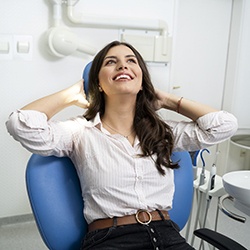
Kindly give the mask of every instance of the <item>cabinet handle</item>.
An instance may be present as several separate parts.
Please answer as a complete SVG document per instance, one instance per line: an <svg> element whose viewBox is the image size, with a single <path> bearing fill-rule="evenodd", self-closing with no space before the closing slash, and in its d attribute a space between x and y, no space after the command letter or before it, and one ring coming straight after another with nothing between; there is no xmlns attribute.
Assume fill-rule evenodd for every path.
<svg viewBox="0 0 250 250"><path fill-rule="evenodd" d="M173 90L175 90L181 88L181 86L173 86Z"/></svg>

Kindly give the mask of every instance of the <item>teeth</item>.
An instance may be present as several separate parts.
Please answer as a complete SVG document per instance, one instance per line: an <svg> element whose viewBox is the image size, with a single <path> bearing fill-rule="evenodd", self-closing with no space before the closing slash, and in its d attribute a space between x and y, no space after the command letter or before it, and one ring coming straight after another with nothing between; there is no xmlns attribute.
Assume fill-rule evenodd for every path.
<svg viewBox="0 0 250 250"><path fill-rule="evenodd" d="M115 78L115 80L124 79L131 79L131 77L127 75L123 74L125 75L120 75Z"/></svg>

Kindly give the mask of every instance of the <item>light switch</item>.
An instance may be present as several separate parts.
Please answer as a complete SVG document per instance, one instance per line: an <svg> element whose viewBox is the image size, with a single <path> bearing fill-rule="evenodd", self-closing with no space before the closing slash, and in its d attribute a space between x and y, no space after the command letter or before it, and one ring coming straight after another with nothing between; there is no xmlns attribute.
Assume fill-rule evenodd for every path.
<svg viewBox="0 0 250 250"><path fill-rule="evenodd" d="M0 61L5 60L32 60L33 54L33 37L29 35L25 35L5 34L0 34Z"/></svg>
<svg viewBox="0 0 250 250"><path fill-rule="evenodd" d="M18 41L17 44L17 51L18 53L22 53L26 54L24 53L29 53L30 47L30 46L29 42L22 41Z"/></svg>
<svg viewBox="0 0 250 250"><path fill-rule="evenodd" d="M0 54L8 54L10 50L10 45L8 41L0 41Z"/></svg>
<svg viewBox="0 0 250 250"><path fill-rule="evenodd" d="M13 36L8 34L0 34L0 61L5 60L12 60L13 58Z"/></svg>
<svg viewBox="0 0 250 250"><path fill-rule="evenodd" d="M14 52L14 59L17 60L32 60L33 54L33 37L29 35L14 35L14 47L15 45Z"/></svg>

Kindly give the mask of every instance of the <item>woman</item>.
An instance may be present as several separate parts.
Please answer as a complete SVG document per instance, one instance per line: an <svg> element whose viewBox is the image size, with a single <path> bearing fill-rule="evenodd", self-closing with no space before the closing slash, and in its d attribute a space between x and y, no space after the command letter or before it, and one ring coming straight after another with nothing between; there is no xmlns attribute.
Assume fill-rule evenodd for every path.
<svg viewBox="0 0 250 250"><path fill-rule="evenodd" d="M213 145L227 139L234 134L237 129L237 121L234 116L224 111L217 111L211 107L169 94L154 89L145 63L140 55L131 45L115 41L109 44L98 53L93 61L89 78L89 102L84 94L82 80L68 88L51 95L35 101L12 113L7 123L8 132L25 147L32 152L45 155L67 156L71 158L77 170L81 184L84 200L84 215L89 225L89 231L82 244L82 249L192 249L180 235L177 226L170 219L167 211L171 208L174 188L173 179L173 169L179 166L171 161L170 156L173 150L184 150L193 151ZM62 122L52 121L51 118L61 110L71 105L75 105L87 109L86 113L82 116ZM189 122L162 121L157 115L156 111L161 108L175 111L193 120Z"/></svg>

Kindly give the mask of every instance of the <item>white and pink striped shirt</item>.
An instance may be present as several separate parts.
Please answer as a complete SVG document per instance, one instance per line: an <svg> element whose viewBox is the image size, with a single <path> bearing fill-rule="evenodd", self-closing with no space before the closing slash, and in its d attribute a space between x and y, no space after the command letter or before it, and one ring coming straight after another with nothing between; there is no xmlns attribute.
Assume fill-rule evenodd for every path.
<svg viewBox="0 0 250 250"><path fill-rule="evenodd" d="M149 157L138 157L141 152L140 144L137 137L133 146L129 142L126 138L118 134L110 134L102 125L99 114L92 121L88 121L81 116L65 121L48 121L45 114L37 111L25 110L18 110L11 114L6 124L9 133L26 148L33 153L44 155L66 156L70 157L76 168L80 179L84 202L84 214L87 221L89 223L96 219L133 214L139 209L155 210L156 209L169 210L172 205L172 201L174 190L173 175L173 171L169 169L166 170L166 175L162 176L158 171L153 160ZM175 151L187 150L188 151L193 151L219 143L227 139L235 133L237 129L237 120L233 115L225 111L220 111L207 114L200 118L195 122L186 122L166 121L172 128L175 140L174 147Z"/></svg>

